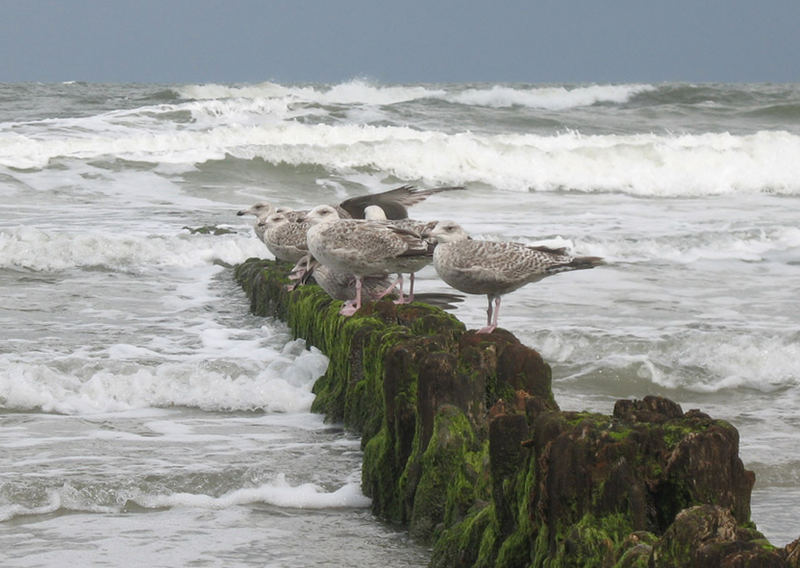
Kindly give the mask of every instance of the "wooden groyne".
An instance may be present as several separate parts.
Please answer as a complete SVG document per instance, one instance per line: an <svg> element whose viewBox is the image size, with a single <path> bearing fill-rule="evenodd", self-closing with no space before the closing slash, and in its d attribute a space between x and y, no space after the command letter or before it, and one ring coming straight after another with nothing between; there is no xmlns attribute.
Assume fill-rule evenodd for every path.
<svg viewBox="0 0 800 568"><path fill-rule="evenodd" d="M253 313L285 320L295 335L320 349L331 359L326 374L316 382L313 410L360 433L364 452L362 487L378 517L405 524L413 536L433 545L431 566L525 567L530 566L674 567L743 566L800 568L800 539L781 549L770 544L750 520L750 494L755 479L738 457L738 432L731 424L659 397L617 401L612 415L561 411L552 394L550 368L540 355L503 330L479 336L450 314L422 303L398 306L387 300L368 304L349 319L337 314L342 302L332 300L314 284L287 292L289 265L252 258L235 268L235 277L249 296Z"/></svg>

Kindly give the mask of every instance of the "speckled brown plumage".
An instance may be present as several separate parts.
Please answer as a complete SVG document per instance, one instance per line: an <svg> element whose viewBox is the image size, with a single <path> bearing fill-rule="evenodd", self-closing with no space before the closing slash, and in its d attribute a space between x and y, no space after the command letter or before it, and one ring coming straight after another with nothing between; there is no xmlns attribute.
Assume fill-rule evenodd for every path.
<svg viewBox="0 0 800 568"><path fill-rule="evenodd" d="M447 284L463 292L473 294L486 294L489 302L487 326L479 331L487 334L496 328L501 295L560 272L592 268L604 263L602 259L595 257L575 257L567 254L565 249L556 249L540 246L531 246L516 242L472 240L458 224L448 221L441 221L428 233L437 243L433 256L433 262L437 273ZM495 301L494 318L492 306Z"/></svg>
<svg viewBox="0 0 800 568"><path fill-rule="evenodd" d="M339 219L334 208L327 206L318 206L310 212L308 218L312 225L307 234L308 249L315 259L337 272L353 274L357 279L357 298L354 311L360 307L360 287L365 276L393 273L414 272L431 261L430 244L415 233L381 222L351 219Z"/></svg>

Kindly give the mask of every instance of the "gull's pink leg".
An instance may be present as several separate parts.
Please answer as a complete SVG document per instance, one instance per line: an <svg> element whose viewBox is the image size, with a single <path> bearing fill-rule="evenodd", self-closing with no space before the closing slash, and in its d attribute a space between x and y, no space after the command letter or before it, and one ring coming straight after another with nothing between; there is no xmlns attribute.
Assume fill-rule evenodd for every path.
<svg viewBox="0 0 800 568"><path fill-rule="evenodd" d="M493 314L492 305L492 297L489 295L489 302L487 312L487 326L481 329L476 333L485 334L492 333L497 328L498 322L498 317L501 298L499 295L494 298L495 305Z"/></svg>
<svg viewBox="0 0 800 568"><path fill-rule="evenodd" d="M403 298L403 289L402 291L403 279L402 274L398 273L398 278L375 299L381 299L390 293L397 287L399 296L397 300L394 301L395 304L404 303Z"/></svg>
<svg viewBox="0 0 800 568"><path fill-rule="evenodd" d="M408 302L404 299L403 288L403 277L401 273L398 273L398 277L396 282L398 291L398 298L392 302L395 304L403 304Z"/></svg>
<svg viewBox="0 0 800 568"><path fill-rule="evenodd" d="M398 274L398 278L387 288L380 294L377 297L378 300L384 297L390 293L399 286L399 294L402 299L402 274Z"/></svg>
<svg viewBox="0 0 800 568"><path fill-rule="evenodd" d="M362 277L357 277L355 285L356 287L356 297L354 303L346 303L341 309L339 313L345 316L350 316L354 314L361 306Z"/></svg>
<svg viewBox="0 0 800 568"><path fill-rule="evenodd" d="M412 303L414 300L414 287L415 277L414 273L410 273L410 279L409 292L403 303Z"/></svg>

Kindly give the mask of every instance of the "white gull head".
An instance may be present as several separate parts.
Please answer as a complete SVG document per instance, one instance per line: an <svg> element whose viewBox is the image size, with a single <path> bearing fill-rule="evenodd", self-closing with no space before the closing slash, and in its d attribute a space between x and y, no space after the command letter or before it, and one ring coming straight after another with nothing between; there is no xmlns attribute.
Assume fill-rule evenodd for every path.
<svg viewBox="0 0 800 568"><path fill-rule="evenodd" d="M439 221L430 231L426 232L425 236L438 243L445 244L465 240L470 238L467 232L459 225L452 221Z"/></svg>
<svg viewBox="0 0 800 568"><path fill-rule="evenodd" d="M263 228L273 228L284 224L290 222L288 218L285 213L280 212L276 212L265 216L260 216L258 220L258 227Z"/></svg>
<svg viewBox="0 0 800 568"><path fill-rule="evenodd" d="M340 216L337 210L333 206L327 205L319 205L310 210L305 216L303 220L307 222L312 226L317 225L324 224L339 220Z"/></svg>
<svg viewBox="0 0 800 568"><path fill-rule="evenodd" d="M237 212L237 216L250 215L254 215L260 219L265 218L275 213L287 213L293 210L289 207L281 206L277 207L270 203L266 202L260 202L251 206L250 208L241 210Z"/></svg>

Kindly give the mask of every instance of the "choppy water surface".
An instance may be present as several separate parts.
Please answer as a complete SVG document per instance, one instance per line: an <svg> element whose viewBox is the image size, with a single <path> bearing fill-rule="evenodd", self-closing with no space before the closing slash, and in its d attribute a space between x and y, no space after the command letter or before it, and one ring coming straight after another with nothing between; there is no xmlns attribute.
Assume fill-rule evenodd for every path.
<svg viewBox="0 0 800 568"><path fill-rule="evenodd" d="M465 184L467 191L434 197L414 208L419 219L455 219L476 237L568 246L576 253L605 256L608 267L551 278L504 297L499 321L553 364L555 397L563 408L610 412L616 398L659 394L731 422L740 429L742 459L757 475L752 518L773 543L782 545L800 536L792 521L800 512L797 412L800 395L800 308L794 296L800 287L800 89L795 85L380 85L356 81L335 85L38 85L0 85L0 364L0 545L9 566L104 565L311 566L315 565L424 566L429 552L371 516L359 488L359 440L310 412L312 382L325 370L325 356L290 337L282 323L249 315L247 302L231 278L230 266L249 257L270 255L235 211L260 199L301 207L401 185ZM470 297L455 311L471 328L484 324L486 298ZM430 267L421 274L419 290L447 291ZM216 235L191 231L199 226L224 229Z"/></svg>

